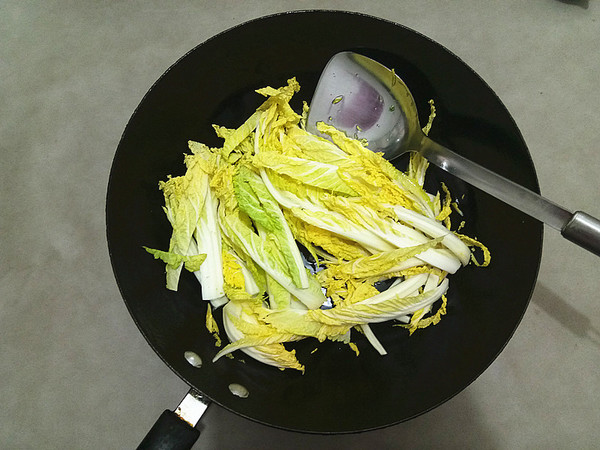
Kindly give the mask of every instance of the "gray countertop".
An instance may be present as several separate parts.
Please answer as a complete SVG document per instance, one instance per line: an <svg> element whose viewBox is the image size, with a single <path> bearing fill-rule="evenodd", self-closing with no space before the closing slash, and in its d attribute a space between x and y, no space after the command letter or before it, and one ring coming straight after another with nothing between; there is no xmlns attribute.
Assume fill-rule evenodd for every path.
<svg viewBox="0 0 600 450"><path fill-rule="evenodd" d="M0 448L134 448L160 413L177 405L187 386L160 361L138 332L121 299L110 266L105 236L104 203L112 157L129 117L149 87L181 55L213 35L246 20L279 11L316 8L358 11L396 21L431 37L459 56L486 80L512 113L531 151L544 195L560 204L600 217L599 190L600 138L600 5L592 0L588 8L555 0L476 1L472 0L288 1L50 1L28 2L5 0L0 5L0 145L1 151L0 280ZM557 233L547 228L538 284L524 318L511 341L490 368L461 394L424 416L383 430L344 436L303 435L265 427L241 418L214 405L202 419L202 435L196 447L212 449L389 448L598 448L600 440L600 268L598 258L564 241Z"/></svg>

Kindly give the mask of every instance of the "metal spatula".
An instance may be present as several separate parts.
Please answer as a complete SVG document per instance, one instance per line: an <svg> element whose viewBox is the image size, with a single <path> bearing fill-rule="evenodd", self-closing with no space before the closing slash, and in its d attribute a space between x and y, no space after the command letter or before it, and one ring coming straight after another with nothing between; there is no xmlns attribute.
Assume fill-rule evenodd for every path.
<svg viewBox="0 0 600 450"><path fill-rule="evenodd" d="M459 155L428 138L422 131L415 102L409 89L393 71L370 58L351 52L341 52L332 57L326 66L320 78L310 106L306 129L318 135L316 124L321 121L334 126L352 136L367 139L370 150L382 152L389 161L409 151L417 151L433 164L491 195L560 231L563 236L578 245L600 256L600 220L580 211L572 212L509 180Z"/></svg>

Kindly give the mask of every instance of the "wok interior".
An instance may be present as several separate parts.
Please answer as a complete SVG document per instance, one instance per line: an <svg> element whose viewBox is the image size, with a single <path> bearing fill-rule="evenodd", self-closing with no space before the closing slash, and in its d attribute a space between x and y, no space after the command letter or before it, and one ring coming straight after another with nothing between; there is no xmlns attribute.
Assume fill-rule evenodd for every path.
<svg viewBox="0 0 600 450"><path fill-rule="evenodd" d="M272 426L307 432L351 432L389 426L428 411L461 391L488 367L510 338L525 311L535 282L541 254L542 225L526 216L431 166L428 183L435 190L443 180L459 200L468 222L464 232L483 241L492 251L492 264L483 270L470 265L451 277L447 314L439 324L411 335L390 323L372 326L389 355L381 357L358 332L352 336L360 351L358 358L347 345L306 340L295 345L299 359L306 365L306 374L275 369L237 353L234 360L223 358L214 364L209 362L218 350L204 325L206 307L193 274L183 273L178 293L165 290L164 267L145 252L141 247L167 248L171 230L162 210L163 198L157 187L158 181L184 173L183 158L189 138L214 146L222 145L210 126L215 123L229 127L239 126L263 100L253 90L268 85L278 87L295 75L302 86L293 103L299 112L302 100L309 102L322 68L331 56L340 50L355 50L394 68L410 88L416 100L422 123L426 123L429 99L434 98L438 114L430 135L463 155L539 192L531 157L512 118L489 87L461 61L439 45L404 27L363 15L325 11L284 14L257 20L223 33L194 49L168 70L146 95L126 128L114 160L107 200L107 237L116 279L132 316L153 349L179 376L218 404L244 416ZM251 392L247 399L233 396L227 387L230 383L240 383ZM205 361L201 368L193 368L182 355L191 349ZM352 29L353 33L339 33L338 29Z"/></svg>

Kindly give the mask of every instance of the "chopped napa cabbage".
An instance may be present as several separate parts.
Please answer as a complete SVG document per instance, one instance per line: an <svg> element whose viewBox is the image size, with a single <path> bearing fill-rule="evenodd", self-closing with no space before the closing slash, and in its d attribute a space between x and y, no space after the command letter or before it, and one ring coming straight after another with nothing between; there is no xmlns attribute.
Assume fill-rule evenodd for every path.
<svg viewBox="0 0 600 450"><path fill-rule="evenodd" d="M448 290L448 279L444 279L440 285L434 289L417 295L409 295L408 293L396 294L385 292L360 302L326 310L316 310L308 311L307 315L314 320L331 325L350 322L356 325L366 323L377 323L391 320L398 316L413 313L424 307L433 303L440 298ZM411 280L410 278L394 288L387 289L396 292L398 287Z"/></svg>
<svg viewBox="0 0 600 450"><path fill-rule="evenodd" d="M334 199L327 199L327 204L335 203L335 209L340 211L350 220L357 224L361 224L377 236L391 244L397 248L403 248L425 243L427 242L427 238L423 235L412 229L406 227L388 218L382 218L374 211L368 207L364 206L357 202L353 202L348 199L338 197ZM458 259L448 252L434 249L430 246L418 255L419 258L445 271L452 273L456 272L460 266ZM433 221L426 217L416 213L415 214L426 220Z"/></svg>
<svg viewBox="0 0 600 450"><path fill-rule="evenodd" d="M182 255L172 252L167 252L155 249L152 249L144 246L143 248L157 259L161 260L167 264L167 269L176 270L184 264L186 269L192 272L198 271L207 256L206 254L188 255Z"/></svg>
<svg viewBox="0 0 600 450"><path fill-rule="evenodd" d="M286 264L288 273L296 286L302 288L308 288L308 279L298 247L289 227L277 202L271 195L260 177L245 166L243 164L234 176L233 181L234 191L240 207L254 222L268 232L270 238L276 240L276 247L280 252Z"/></svg>
<svg viewBox="0 0 600 450"><path fill-rule="evenodd" d="M229 302L223 309L224 328L231 342L215 355L213 361L238 349L261 362L281 368L289 368L304 371L304 366L297 361L294 350L290 351L286 350L282 343L300 339L300 337L288 334L283 334L273 330L266 324L260 324L254 314L240 304Z"/></svg>
<svg viewBox="0 0 600 450"><path fill-rule="evenodd" d="M362 324L358 326L368 340L372 345L378 352L379 354L383 356L387 354L387 352L384 347L373 332L368 324Z"/></svg>
<svg viewBox="0 0 600 450"><path fill-rule="evenodd" d="M173 229L168 251L146 249L166 264L168 289L176 289L182 267L194 272L201 285L203 299L208 299L205 326L218 342L221 338L213 313L220 313L229 343L216 352L214 362L239 350L260 362L282 369L306 370L289 344L303 339L328 340L345 344L360 355L352 333L360 333L381 356L388 353L369 324L398 320L411 336L415 331L438 323L447 312L449 277L469 262L482 267L490 263L490 252L479 240L451 231L450 215L455 212L463 216L445 184L434 196L423 189L428 161L414 152L404 172L367 147L368 143L351 138L324 122L316 125L325 138L305 131L309 107L305 102L300 115L291 108L290 101L301 85L293 77L281 88L266 87L255 91L266 99L237 129L213 124L214 131L223 141L222 147L212 148L195 141L187 142L191 153L184 160L187 171L183 177L171 177L158 185L165 195L165 211ZM431 100L431 113L424 131L428 135L437 111ZM481 263L473 255L474 250L484 252ZM301 247L311 254L302 256Z"/></svg>
<svg viewBox="0 0 600 450"><path fill-rule="evenodd" d="M407 175L422 187L424 185L426 172L429 166L429 162L417 152L411 153L407 171ZM432 126L434 120L436 116L436 111L434 101L430 100L429 102L430 106L430 114L428 119L428 123L424 126L422 130L425 135L428 135Z"/></svg>
<svg viewBox="0 0 600 450"><path fill-rule="evenodd" d="M490 264L491 260L491 254L488 248L483 244L476 239L462 234L457 234L458 238L462 241L467 245L481 249L483 253L483 261L479 262L472 251L471 255L471 259L473 263L477 266L482 267L486 267Z"/></svg>
<svg viewBox="0 0 600 450"><path fill-rule="evenodd" d="M440 223L400 206L392 206L397 215L398 219L412 226L426 234L434 238L443 237L442 243L459 258L463 265L467 265L471 257L471 251L462 241L457 235L449 231L445 226Z"/></svg>
<svg viewBox="0 0 600 450"><path fill-rule="evenodd" d="M311 276L308 271L304 269L309 285L305 288L297 287L289 274L288 268L278 247L278 242L256 232L236 214L227 214L220 208L220 218L222 230L227 237L233 242L269 275L309 308L318 308L326 301L325 297L321 290L310 281Z"/></svg>
<svg viewBox="0 0 600 450"><path fill-rule="evenodd" d="M282 155L281 153L272 151L259 152L253 159L253 164L257 167L268 168L280 174L286 175L296 180L301 183L320 188L333 193L354 196L358 194L345 183L338 175L339 166L333 164L324 163L307 159Z"/></svg>
<svg viewBox="0 0 600 450"><path fill-rule="evenodd" d="M234 288L239 289L244 289L251 295L258 293L258 287L252 278L252 284L250 287L247 280L252 277L249 273L244 271L243 263L239 259L230 249L223 249L222 256L222 269L225 283Z"/></svg>
<svg viewBox="0 0 600 450"><path fill-rule="evenodd" d="M213 303L224 297L222 262L222 241L217 216L217 211L218 203L216 198L213 193L211 187L206 190L205 208L200 217L194 233L194 239L191 244L196 247L196 253L202 253L207 255L205 262L194 273L201 285L202 297L205 300L209 300Z"/></svg>
<svg viewBox="0 0 600 450"><path fill-rule="evenodd" d="M411 335L418 329L427 327L431 325L435 325L439 323L442 317L442 316L446 314L447 298L445 295L442 295L442 302L438 310L435 314L428 317L423 317L428 313L431 308L431 305L416 312L412 316L408 324L402 326L408 329Z"/></svg>
<svg viewBox="0 0 600 450"><path fill-rule="evenodd" d="M267 278L267 291L269 303L271 309L281 309L290 308L292 300L292 296L288 290L287 290L271 277L269 275Z"/></svg>
<svg viewBox="0 0 600 450"><path fill-rule="evenodd" d="M438 221L443 222L448 229L452 228L450 227L449 216L451 215L452 211L451 205L452 203L451 195L449 190L444 183L441 183L441 186L445 194L445 198L443 202L443 206L441 206L440 212L436 215L435 219Z"/></svg>
<svg viewBox="0 0 600 450"><path fill-rule="evenodd" d="M326 269L319 274L320 279L327 277L335 277L339 279L346 278L367 278L391 272L395 272L399 271L400 264L411 259L416 255L422 254L426 250L438 244L442 240L439 238L417 246L404 248L399 248L386 252L379 253L374 255L360 257L340 264L332 264Z"/></svg>
<svg viewBox="0 0 600 450"><path fill-rule="evenodd" d="M200 214L204 207L204 203L208 186L208 180L203 176L197 177L191 176L192 172L189 169L185 176L175 177L169 177L167 181L159 181L159 188L163 191L165 202L164 210L173 230L170 241L168 253L185 256L189 254L194 232L198 223ZM167 289L177 290L181 270L183 266L181 262L175 265L172 259L166 266Z"/></svg>
<svg viewBox="0 0 600 450"><path fill-rule="evenodd" d="M210 304L208 304L207 309L205 323L207 330L212 334L215 339L215 344L218 348L223 344L220 337L218 324L214 318Z"/></svg>
<svg viewBox="0 0 600 450"><path fill-rule="evenodd" d="M286 218L292 229L297 240L303 244L311 253L316 261L319 259L318 252L313 246L318 246L339 260L350 261L370 254L359 244L351 240L346 239L339 235L325 229L317 227L301 220L292 214L287 213Z"/></svg>

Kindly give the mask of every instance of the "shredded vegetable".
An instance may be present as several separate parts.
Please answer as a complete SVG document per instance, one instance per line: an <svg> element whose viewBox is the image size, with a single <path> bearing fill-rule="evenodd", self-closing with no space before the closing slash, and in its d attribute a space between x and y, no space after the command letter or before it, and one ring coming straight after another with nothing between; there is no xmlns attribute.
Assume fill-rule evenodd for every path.
<svg viewBox="0 0 600 450"><path fill-rule="evenodd" d="M261 362L283 369L306 370L289 344L303 339L330 340L347 344L359 355L358 347L351 340L352 331L361 333L380 355L388 353L369 325L393 320L410 333L437 323L445 316L451 275L467 264L488 265L491 257L487 247L475 239L451 230L450 214L460 212L445 184L434 196L423 189L428 162L414 153L404 173L359 141L322 122L317 127L326 138L306 132L307 104L299 115L288 104L300 87L295 78L279 89L268 87L256 91L267 99L237 130L214 125L217 135L223 139L223 146L215 149L190 140L190 154L185 156L186 174L158 184L165 196L165 212L173 230L168 251L145 249L166 263L167 288L176 290L183 266L197 275L202 288L202 298L209 301L206 326L220 344L219 330L213 315L220 314L229 343L219 349L213 361L239 350ZM430 130L436 111L431 101L431 117L424 131ZM478 262L472 254L475 247L481 250L484 258ZM380 291L383 281L389 286Z"/></svg>

